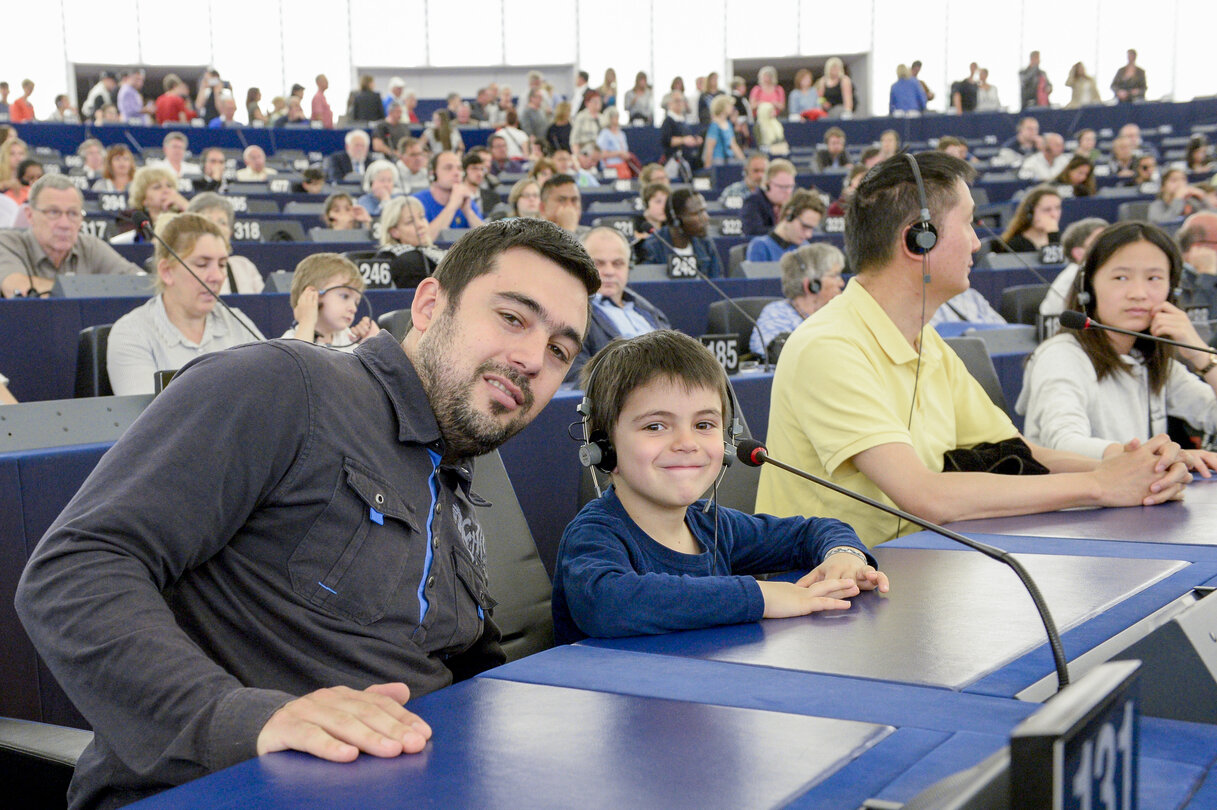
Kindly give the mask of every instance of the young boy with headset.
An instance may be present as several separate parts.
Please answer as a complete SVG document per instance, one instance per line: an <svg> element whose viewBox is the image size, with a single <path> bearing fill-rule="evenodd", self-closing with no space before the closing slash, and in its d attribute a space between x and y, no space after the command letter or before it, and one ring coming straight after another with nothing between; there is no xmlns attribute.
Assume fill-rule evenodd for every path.
<svg viewBox="0 0 1217 810"><path fill-rule="evenodd" d="M552 596L556 640L569 643L588 636L611 637L658 633L848 608L860 590L888 591L888 582L849 525L827 518L778 518L744 513L698 499L716 484L734 451L730 396L723 368L699 342L672 330L661 330L609 344L583 368L585 445L580 450L581 461L609 475L613 486L585 506L563 534L558 553ZM796 569L810 571L796 582L761 582L750 574Z"/></svg>

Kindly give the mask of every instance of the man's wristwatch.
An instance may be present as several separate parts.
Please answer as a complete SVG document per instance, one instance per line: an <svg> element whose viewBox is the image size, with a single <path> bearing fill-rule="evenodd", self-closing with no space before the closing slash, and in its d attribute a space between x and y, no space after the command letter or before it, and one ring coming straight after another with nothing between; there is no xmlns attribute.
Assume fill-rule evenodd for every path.
<svg viewBox="0 0 1217 810"><path fill-rule="evenodd" d="M838 546L832 548L825 553L824 560L826 561L829 556L840 553L846 553L854 556L860 559L866 564L870 564L865 554L857 549L849 546Z"/></svg>

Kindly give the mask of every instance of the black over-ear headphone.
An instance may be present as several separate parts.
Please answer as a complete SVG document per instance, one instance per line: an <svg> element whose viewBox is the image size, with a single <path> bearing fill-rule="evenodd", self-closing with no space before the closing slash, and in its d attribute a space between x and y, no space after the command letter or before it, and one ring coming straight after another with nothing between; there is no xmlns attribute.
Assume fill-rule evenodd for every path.
<svg viewBox="0 0 1217 810"><path fill-rule="evenodd" d="M919 219L910 226L905 238L908 249L914 254L925 256L938 242L938 233L931 220L926 193L917 161L912 154L907 152L903 154L910 164L916 185L920 206Z"/></svg>
<svg viewBox="0 0 1217 810"><path fill-rule="evenodd" d="M1085 264L1078 267L1077 274L1077 286L1076 303L1090 316L1089 306L1093 299L1093 297L1087 287L1085 279Z"/></svg>
<svg viewBox="0 0 1217 810"><path fill-rule="evenodd" d="M807 278L812 269L806 262L801 254L801 247L794 252L795 259L801 267L804 278ZM822 283L821 278L816 278L808 279L808 292L813 295L818 294L822 288Z"/></svg>
<svg viewBox="0 0 1217 810"><path fill-rule="evenodd" d="M665 202L665 215L667 222L668 228L679 227L683 227L676 224L680 218L677 216L673 200L675 194L675 190L669 193Z"/></svg>
<svg viewBox="0 0 1217 810"><path fill-rule="evenodd" d="M606 431L601 429L589 432L590 422L592 415L592 401L586 392L577 409L581 417L584 442L578 449L578 455L581 465L588 468L593 468L609 475L617 465L617 457L616 452ZM733 390L728 382L727 387L731 410L731 416L728 422L727 437L724 442L723 467L729 467L734 460L736 453L736 443L742 431L742 426L737 417L738 404ZM588 379L586 389L590 392L604 357L592 369ZM595 487L599 492L599 484Z"/></svg>
<svg viewBox="0 0 1217 810"><path fill-rule="evenodd" d="M432 156L429 162L429 179L432 183L436 181L436 175L438 159L443 153L443 149Z"/></svg>

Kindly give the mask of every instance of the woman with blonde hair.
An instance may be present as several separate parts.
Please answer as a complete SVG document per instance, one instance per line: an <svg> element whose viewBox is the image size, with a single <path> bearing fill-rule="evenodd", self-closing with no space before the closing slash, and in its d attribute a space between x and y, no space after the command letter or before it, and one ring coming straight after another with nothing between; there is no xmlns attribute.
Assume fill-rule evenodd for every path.
<svg viewBox="0 0 1217 810"><path fill-rule="evenodd" d="M540 184L537 180L530 176L517 181L513 186L508 196L509 216L539 218L541 209L540 198Z"/></svg>
<svg viewBox="0 0 1217 810"><path fill-rule="evenodd" d="M154 227L163 214L184 212L189 204L177 190L177 177L172 170L162 166L146 166L137 170L128 188L128 205L133 210L146 213ZM138 230L132 229L117 235L109 241L113 244L127 244L143 242L145 238Z"/></svg>
<svg viewBox="0 0 1217 810"><path fill-rule="evenodd" d="M849 76L845 74L843 61L838 57L829 57L825 64L825 73L816 84L817 93L823 100L821 107L827 112L837 109L852 113L854 106L852 82Z"/></svg>
<svg viewBox="0 0 1217 810"><path fill-rule="evenodd" d="M703 166L724 165L733 157L742 162L746 157L735 139L733 126L729 119L730 113L735 109L734 100L728 95L715 96L710 105L711 119L704 136L703 155Z"/></svg>
<svg viewBox="0 0 1217 810"><path fill-rule="evenodd" d="M157 224L157 232L167 244L155 243L155 295L146 303L123 316L115 323L108 338L107 367L112 387L116 395L153 393L155 372L165 370L176 370L195 357L264 338L253 323L235 309L231 312L217 305L216 301L225 280L229 246L219 226L198 214L165 214ZM169 252L169 247L181 257L181 263Z"/></svg>
<svg viewBox="0 0 1217 810"><path fill-rule="evenodd" d="M381 230L380 249L374 258L381 260L388 260L390 279L398 289L416 288L418 283L432 274L446 252L434 247L421 201L415 197L394 197L385 204L380 215Z"/></svg>
<svg viewBox="0 0 1217 810"><path fill-rule="evenodd" d="M5 140L0 146L0 192L5 192L20 187L20 181L17 175L17 168L28 155L28 146L24 141L14 135Z"/></svg>
<svg viewBox="0 0 1217 810"><path fill-rule="evenodd" d="M759 105L763 103L769 103L773 105L777 114L781 114L785 110L786 104L785 90L777 83L778 77L776 69L771 66L764 66L758 72L758 83L750 90L749 101L754 109L759 109Z"/></svg>

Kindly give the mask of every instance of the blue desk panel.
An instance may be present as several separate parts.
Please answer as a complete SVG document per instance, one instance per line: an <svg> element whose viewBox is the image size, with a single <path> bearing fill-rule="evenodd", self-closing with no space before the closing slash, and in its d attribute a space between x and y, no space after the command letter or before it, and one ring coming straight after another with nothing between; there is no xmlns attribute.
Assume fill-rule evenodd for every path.
<svg viewBox="0 0 1217 810"><path fill-rule="evenodd" d="M862 593L849 610L655 636L585 640L582 645L882 680L960 690L967 688L1007 698L1054 670L1039 617L1021 583L1007 567L971 551L930 551L880 547L874 553L893 584L890 594ZM1217 575L1217 563L1187 565L1178 561L1029 554L1021 560L1038 585L1063 636L1068 657L1073 658ZM989 681L994 672L1013 673L1004 679Z"/></svg>
<svg viewBox="0 0 1217 810"><path fill-rule="evenodd" d="M227 808L522 807L774 807L803 792L893 732L881 725L477 678L411 702L411 707L430 722L435 735L423 754L386 760L363 757L353 764L326 763L301 754L278 754L250 761L144 801L139 808Z"/></svg>

